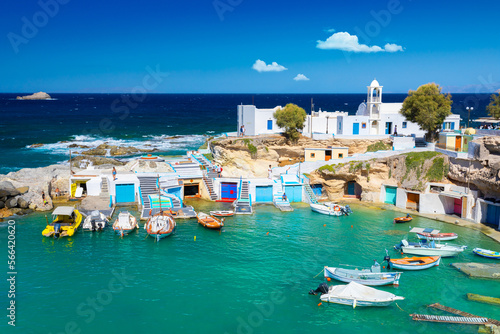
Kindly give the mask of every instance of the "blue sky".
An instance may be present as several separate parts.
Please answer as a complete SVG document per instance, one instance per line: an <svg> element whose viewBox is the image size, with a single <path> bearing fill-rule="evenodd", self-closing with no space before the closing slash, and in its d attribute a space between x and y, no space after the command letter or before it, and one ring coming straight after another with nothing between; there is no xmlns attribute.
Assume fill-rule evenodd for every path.
<svg viewBox="0 0 500 334"><path fill-rule="evenodd" d="M500 2L484 1L472 4L464 1L391 0L387 1L313 1L303 2L250 0L116 1L42 0L38 1L3 1L0 13L0 92L129 92L137 88L156 93L363 93L374 77L383 85L385 92L406 92L428 82L436 82L451 92L490 92L500 88L500 45L498 41ZM149 80L147 68L166 73L155 85L144 86L145 77Z"/></svg>

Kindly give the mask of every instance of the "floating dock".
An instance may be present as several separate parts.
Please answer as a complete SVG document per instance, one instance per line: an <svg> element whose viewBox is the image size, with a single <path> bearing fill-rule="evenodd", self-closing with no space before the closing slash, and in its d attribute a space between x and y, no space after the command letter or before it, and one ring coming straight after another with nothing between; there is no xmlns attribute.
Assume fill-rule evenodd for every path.
<svg viewBox="0 0 500 334"><path fill-rule="evenodd" d="M500 280L500 263L476 263L472 262L470 263L452 263L451 265L465 274L471 277L482 278L495 279Z"/></svg>

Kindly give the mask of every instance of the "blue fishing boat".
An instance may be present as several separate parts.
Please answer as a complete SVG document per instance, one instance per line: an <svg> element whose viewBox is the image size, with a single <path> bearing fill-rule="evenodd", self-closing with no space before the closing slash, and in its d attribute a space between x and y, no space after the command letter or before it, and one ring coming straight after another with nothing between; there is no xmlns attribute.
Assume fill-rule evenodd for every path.
<svg viewBox="0 0 500 334"><path fill-rule="evenodd" d="M500 252L496 252L491 250L488 250L480 248L474 248L473 251L475 254L488 258L496 259L500 259Z"/></svg>
<svg viewBox="0 0 500 334"><path fill-rule="evenodd" d="M381 272L380 265L375 260L375 264L369 269L354 270L332 267L324 267L324 276L328 279L335 279L344 282L356 282L361 284L371 286L392 285L399 285L399 280L402 272Z"/></svg>

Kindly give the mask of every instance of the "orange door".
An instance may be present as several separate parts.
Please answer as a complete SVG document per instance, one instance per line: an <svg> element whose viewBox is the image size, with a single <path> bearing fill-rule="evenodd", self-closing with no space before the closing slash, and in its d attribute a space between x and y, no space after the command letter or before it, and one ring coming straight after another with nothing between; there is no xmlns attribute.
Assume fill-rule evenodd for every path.
<svg viewBox="0 0 500 334"><path fill-rule="evenodd" d="M456 136L455 143L455 151L461 151L461 136Z"/></svg>

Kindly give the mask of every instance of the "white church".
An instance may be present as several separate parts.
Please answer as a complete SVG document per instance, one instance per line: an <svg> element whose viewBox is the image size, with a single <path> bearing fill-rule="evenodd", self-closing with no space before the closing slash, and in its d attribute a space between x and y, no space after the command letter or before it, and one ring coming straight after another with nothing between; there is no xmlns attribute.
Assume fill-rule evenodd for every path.
<svg viewBox="0 0 500 334"><path fill-rule="evenodd" d="M302 134L309 137L320 140L328 139L333 137L354 138L384 138L392 135L422 137L427 133L420 128L418 124L409 121L400 113L403 103L382 103L382 87L375 79L367 88L367 100L359 105L356 115L350 115L346 112L340 111L330 112L319 110L307 115ZM275 111L283 107L279 106L269 109L259 109L252 105L239 105L237 109L238 129L244 124L245 130L245 135L277 134L283 132L277 125L273 115ZM460 115L453 114L444 119L443 129L459 129Z"/></svg>

